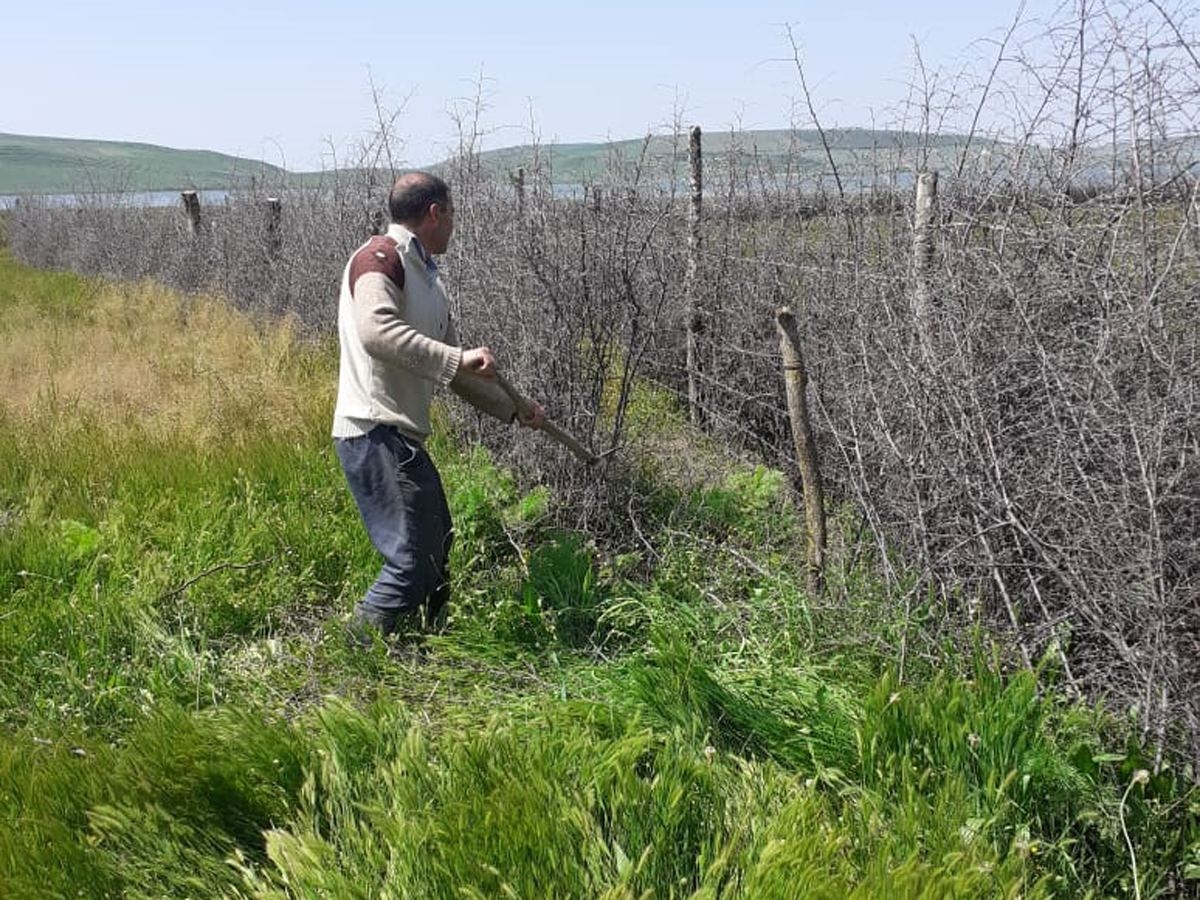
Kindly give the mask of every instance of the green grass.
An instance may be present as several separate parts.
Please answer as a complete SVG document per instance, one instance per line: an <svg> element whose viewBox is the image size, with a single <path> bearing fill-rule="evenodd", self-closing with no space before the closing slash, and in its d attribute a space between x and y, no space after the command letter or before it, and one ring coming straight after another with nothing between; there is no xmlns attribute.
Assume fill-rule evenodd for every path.
<svg viewBox="0 0 1200 900"><path fill-rule="evenodd" d="M110 286L26 269L0 255L0 373L0 718L0 897L966 897L1133 896L1132 865L1119 822L1129 827L1144 897L1196 895L1200 848L1199 797L1174 768L1141 781L1147 752L1102 710L1069 704L1054 694L1051 677L1008 672L984 635L954 644L914 629L904 684L896 681L899 611L863 553L855 570L833 573L833 600L815 604L802 593L799 530L778 472L738 467L691 485L664 463L642 466L649 543L599 547L589 535L546 528L552 492L524 489L480 448L461 447L446 433L433 444L459 528L453 559L457 600L446 636L410 634L362 652L347 645L344 619L377 567L327 439L336 356L328 345L303 345L289 332L145 286ZM646 389L636 401L653 405L663 447L691 440L658 393Z"/></svg>

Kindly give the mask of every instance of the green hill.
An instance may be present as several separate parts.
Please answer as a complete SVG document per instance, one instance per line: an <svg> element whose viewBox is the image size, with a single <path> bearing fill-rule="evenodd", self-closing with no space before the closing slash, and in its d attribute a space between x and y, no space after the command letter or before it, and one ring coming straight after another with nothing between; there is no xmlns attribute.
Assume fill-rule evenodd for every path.
<svg viewBox="0 0 1200 900"><path fill-rule="evenodd" d="M331 173L294 173L259 161L203 150L183 150L148 144L31 136L0 133L0 194L137 190L221 189L240 186L255 176L276 183L285 179L295 184L318 185ZM743 163L755 157L765 165L779 167L787 160L801 173L825 171L829 165L816 130L765 130L734 132L713 130L704 134L705 156L719 166L733 148ZM643 153L644 138L608 142L551 144L538 147L536 153L549 165L555 183L575 184L599 177L612 166L622 167L634 163ZM921 136L914 133L850 128L826 131L837 165L849 168L868 152L920 146ZM503 172L533 163L535 147L523 145L482 152L481 163L488 171ZM651 137L645 153L658 169L673 157L687 158L687 137L659 136ZM952 159L963 143L963 136L951 135L932 138L933 155ZM445 168L447 161L432 167Z"/></svg>
<svg viewBox="0 0 1200 900"><path fill-rule="evenodd" d="M204 150L183 150L148 144L0 134L0 195L26 193L70 193L80 191L167 191L185 189L227 189L245 186L253 178L270 184L313 187L328 183L334 172L294 172L258 161ZM830 173L829 155L844 179L852 184L866 172L909 171L920 165L951 173L957 168L968 139L962 134L925 135L909 131L836 128L825 130L829 153L816 129L706 130L703 137L706 171L713 174L727 171L730 164L767 175L811 176ZM688 142L686 133L611 141L520 145L488 150L479 155L483 170L500 175L538 162L559 185L576 185L602 178L610 170L625 172L643 158L652 177L660 178L673 164L681 175L686 169ZM1112 165L1109 152L1089 151L1082 171L1106 178ZM1174 156L1195 166L1200 140L1193 136L1175 138ZM969 145L972 156L1006 149L988 137L976 136ZM438 172L453 168L451 159L428 167ZM338 177L355 175L354 169L338 171Z"/></svg>
<svg viewBox="0 0 1200 900"><path fill-rule="evenodd" d="M729 159L731 150L740 167L756 159L760 164L778 169L790 162L794 171L808 175L828 171L829 165L820 134L815 129L779 130L707 131L703 134L703 151L709 166L720 166ZM675 157L685 166L688 152L688 138L685 132L677 138L671 135L615 141L604 143L565 143L540 146L536 150L542 160L548 163L556 183L577 183L596 178L615 165L619 168L635 163L645 153L646 160L660 169L663 163ZM902 147L911 152L922 145L927 138L914 132L843 128L826 130L825 134L835 163L839 168L852 169L865 163L870 155L879 153L881 163ZM530 164L536 149L528 144L483 152L480 160L486 169L502 171ZM964 135L933 135L928 140L931 162L943 166L956 159L966 140Z"/></svg>
<svg viewBox="0 0 1200 900"><path fill-rule="evenodd" d="M0 133L0 194L33 193L66 193L81 191L208 189L225 188L248 180L253 176L279 177L286 174L283 169L256 161L205 150L182 150L148 144L31 136Z"/></svg>

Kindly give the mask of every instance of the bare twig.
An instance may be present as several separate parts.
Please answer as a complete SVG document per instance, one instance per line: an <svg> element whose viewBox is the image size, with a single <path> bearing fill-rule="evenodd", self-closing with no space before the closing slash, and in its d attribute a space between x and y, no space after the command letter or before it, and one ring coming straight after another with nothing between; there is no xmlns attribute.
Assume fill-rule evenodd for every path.
<svg viewBox="0 0 1200 900"><path fill-rule="evenodd" d="M203 579L219 572L228 570L235 571L246 571L266 566L278 559L283 554L276 554L270 557L245 563L224 562L213 566L201 572L174 588L159 596L156 602L161 602L179 595L183 593Z"/></svg>
<svg viewBox="0 0 1200 900"><path fill-rule="evenodd" d="M831 146L815 109L810 91L805 76L798 45L796 41L790 23L786 27L788 39L793 53L793 59L810 116L818 131L821 142L838 190L839 197L845 200L845 192L837 165L833 158Z"/></svg>

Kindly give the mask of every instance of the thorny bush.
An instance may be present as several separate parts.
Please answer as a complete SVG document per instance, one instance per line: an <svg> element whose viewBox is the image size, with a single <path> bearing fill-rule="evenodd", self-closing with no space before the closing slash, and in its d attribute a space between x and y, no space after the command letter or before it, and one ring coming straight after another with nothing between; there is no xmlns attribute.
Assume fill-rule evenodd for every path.
<svg viewBox="0 0 1200 900"><path fill-rule="evenodd" d="M789 154L763 155L736 132L706 161L705 214L697 266L699 416L707 433L734 449L794 472L772 313L785 302L800 313L825 476L834 502L857 510L860 541L875 546L905 608L916 596L899 570L916 568L939 613L921 626L952 628L983 619L1009 633L1017 662L1032 667L1048 656L1067 690L1115 698L1159 748L1183 741L1200 760L1200 431L1200 222L1195 161L1200 71L1188 16L1163 4L1085 5L1026 40L1015 26L1001 46L991 76L965 93L919 70L896 132L825 132L818 166L798 130ZM592 474L533 436L499 431L459 411L460 426L482 429L516 469L559 489L561 519L614 541L636 542L643 499L625 461L668 452L686 467L685 428L629 429L638 384L668 388L686 407L687 247L686 142L679 128L581 186L556 186L545 149L531 148L520 198L506 174L488 175L472 139L448 166L460 227L445 268L465 340L489 343L520 386L547 399L551 414L597 449L622 448L617 460ZM323 188L303 191L264 183L207 209L194 237L180 212L85 201L65 209L27 200L11 218L9 242L24 261L220 293L249 309L294 316L319 335L333 333L339 277L348 254L378 225L390 173L370 167L329 173ZM914 322L912 174L930 167L942 172L932 272L933 323L925 339ZM264 228L267 195L283 198L282 231L274 248ZM937 133L966 112L968 140Z"/></svg>

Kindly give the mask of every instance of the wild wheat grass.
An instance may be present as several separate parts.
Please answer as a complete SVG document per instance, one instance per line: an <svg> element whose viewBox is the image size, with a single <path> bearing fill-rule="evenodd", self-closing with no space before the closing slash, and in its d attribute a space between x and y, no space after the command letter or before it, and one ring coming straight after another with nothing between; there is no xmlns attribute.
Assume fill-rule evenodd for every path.
<svg viewBox="0 0 1200 900"><path fill-rule="evenodd" d="M343 618L376 567L326 438L335 363L329 347L305 343L286 327L251 321L214 300L184 299L148 284L122 285L33 271L0 257L0 897L1002 897L1195 895L1198 845L1197 796L1178 771L1154 767L1119 720L1060 698L1051 672L1010 673L983 634L954 648L913 637L913 662L901 684L894 663L900 611L864 553L839 584L841 606L814 605L804 596L782 477L767 470L744 469L689 486L674 471L655 501L669 506L651 558L539 525L554 497L496 469L483 450L436 442L460 531L454 553L457 605L446 636L410 635L363 652L347 647Z"/></svg>

